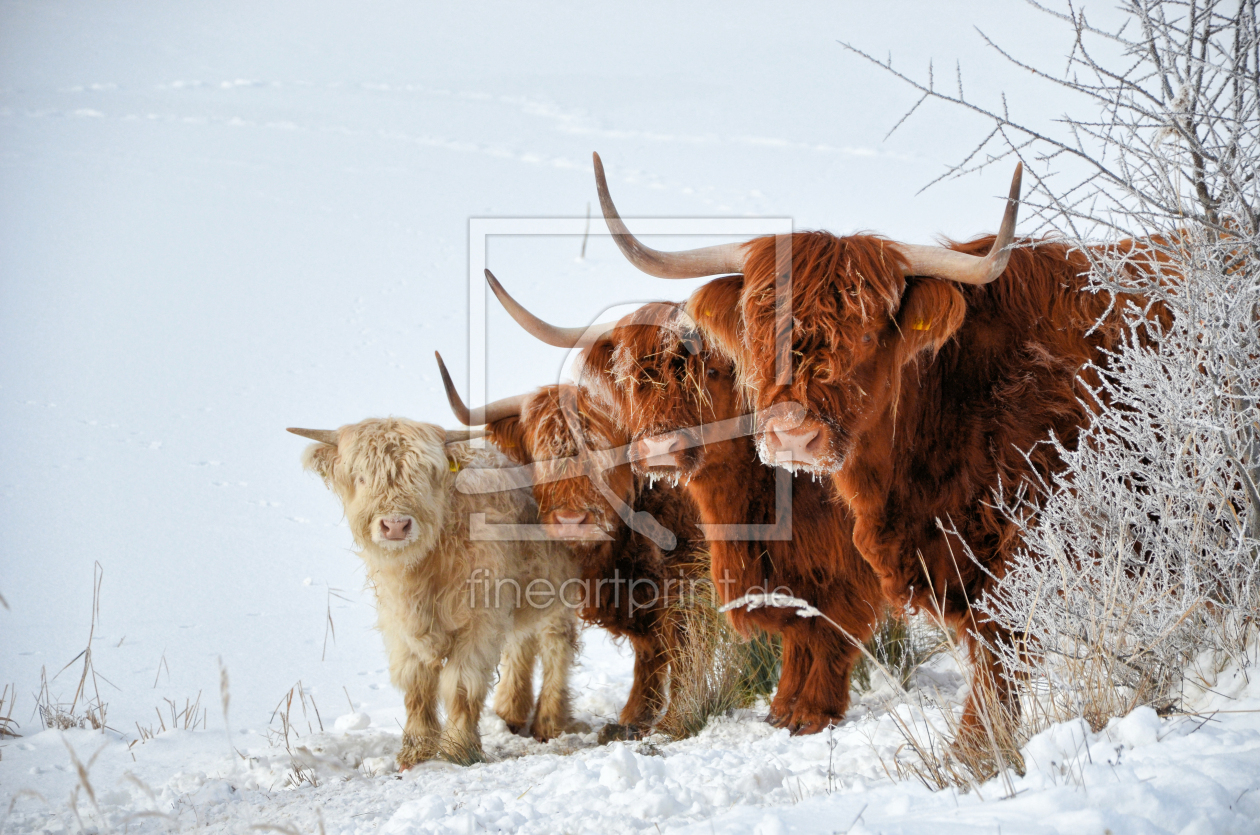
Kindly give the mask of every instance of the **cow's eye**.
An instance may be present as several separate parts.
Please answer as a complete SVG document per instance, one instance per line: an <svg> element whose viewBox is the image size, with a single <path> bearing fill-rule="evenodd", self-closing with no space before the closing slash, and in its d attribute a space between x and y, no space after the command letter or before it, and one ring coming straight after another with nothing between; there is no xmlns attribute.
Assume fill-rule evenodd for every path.
<svg viewBox="0 0 1260 835"><path fill-rule="evenodd" d="M870 343L872 340L872 334L864 334L862 338L863 343Z"/></svg>
<svg viewBox="0 0 1260 835"><path fill-rule="evenodd" d="M706 369L706 374L708 378L715 378L719 376L719 372L717 368L710 367Z"/></svg>
<svg viewBox="0 0 1260 835"><path fill-rule="evenodd" d="M360 475L355 478L355 482L357 486L362 486L366 485L366 478Z"/></svg>

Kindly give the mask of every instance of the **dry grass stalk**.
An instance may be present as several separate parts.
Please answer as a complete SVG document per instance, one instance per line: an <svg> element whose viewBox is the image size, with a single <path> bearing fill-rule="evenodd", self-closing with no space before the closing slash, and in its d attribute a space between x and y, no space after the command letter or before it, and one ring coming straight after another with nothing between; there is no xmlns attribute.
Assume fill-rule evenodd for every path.
<svg viewBox="0 0 1260 835"><path fill-rule="evenodd" d="M898 612L888 608L884 612L875 631L865 644L865 650L856 663L851 674L854 689L859 693L870 692L874 684L872 676L877 671L891 677L902 690L907 690L916 670L931 658L946 649L948 643L940 630L921 619L914 619L904 612Z"/></svg>
<svg viewBox="0 0 1260 835"><path fill-rule="evenodd" d="M679 632L685 637L678 645L670 664L670 700L668 710L657 726L658 731L676 739L693 736L701 731L712 717L724 715L735 709L751 706L758 698L772 693L777 682L781 650L777 640L760 633L747 640L739 636L717 609L715 589L708 583L699 583L692 601L675 609Z"/></svg>
<svg viewBox="0 0 1260 835"><path fill-rule="evenodd" d="M200 706L201 693L200 690L195 700L186 699L183 708L177 708L177 703L170 699L163 699L167 704L171 721L168 728L161 710L155 707L155 711L159 722L157 726L150 725L146 727L136 723L138 738L129 744L129 748L140 742L144 742L163 732L174 729L195 730L199 724L205 729L208 718L206 709Z"/></svg>
<svg viewBox="0 0 1260 835"><path fill-rule="evenodd" d="M1012 709L997 696L995 686L981 684L981 697L975 701L979 726L964 726L946 699L917 690L915 704L890 705L888 713L905 741L893 759L893 770L897 779L916 779L931 790L956 788L966 792L974 791L979 795L981 786L995 777L1000 777L1004 797L1014 796L1012 773L1023 774L1024 765L1020 750L1032 735L1020 712ZM951 636L947 641L947 650L963 667L966 663L965 654ZM934 710L939 713L945 728L934 728L927 716ZM909 752L913 757L902 757L902 751Z"/></svg>
<svg viewBox="0 0 1260 835"><path fill-rule="evenodd" d="M12 717L14 707L16 699L16 685L6 685L0 695L0 737L18 737L17 729L19 725Z"/></svg>
<svg viewBox="0 0 1260 835"><path fill-rule="evenodd" d="M343 601L349 602L353 602L351 598L347 597L342 590L333 588L329 586L327 589L326 606L326 628L321 655L321 662L325 661L328 643L330 636L334 645L336 644L335 626L331 611L331 600L335 597Z"/></svg>
<svg viewBox="0 0 1260 835"><path fill-rule="evenodd" d="M89 780L89 773L96 760L105 749L106 745L101 745L85 765L67 740L63 738L63 742L68 751L79 781L72 791L69 806L82 832L88 831L83 822L78 810L78 794L81 788L85 794L94 813L105 831L109 831L106 819L99 806L94 788Z"/></svg>
<svg viewBox="0 0 1260 835"><path fill-rule="evenodd" d="M282 698L273 712L270 722L280 721L280 729L269 728L268 734L269 742L277 745L281 740L287 749L290 745L290 734L295 738L300 735L295 729L292 720L292 708L296 702L302 710L302 719L308 725L308 734L312 734L316 731L310 721L310 713L314 714L320 732L324 731L321 718L313 696L305 690L302 682L298 681ZM308 713L308 699L310 704L310 710Z"/></svg>
<svg viewBox="0 0 1260 835"><path fill-rule="evenodd" d="M310 721L310 715L314 715L320 733L324 731L320 714L313 695L306 691L300 680L282 698L273 712L271 722L279 721L279 728L269 727L267 736L270 744L284 747L290 758L290 770L286 773L283 788L296 788L304 785L317 786L322 783L316 768L323 760L312 753L306 746L293 744L302 736L295 726L291 708L296 704L301 708L302 719L308 726L308 734L315 734L315 726Z"/></svg>
<svg viewBox="0 0 1260 835"><path fill-rule="evenodd" d="M72 728L91 728L95 730L105 730L108 704L102 700L99 689L99 681L103 680L109 683L94 667L92 643L99 618L99 607L103 568L97 561L94 568L93 597L88 641L85 649L69 662L53 677L53 682L63 672L81 659L83 663L81 675L71 702L67 704L52 695L45 669L41 669L41 685L36 697L37 710L43 727L64 730Z"/></svg>

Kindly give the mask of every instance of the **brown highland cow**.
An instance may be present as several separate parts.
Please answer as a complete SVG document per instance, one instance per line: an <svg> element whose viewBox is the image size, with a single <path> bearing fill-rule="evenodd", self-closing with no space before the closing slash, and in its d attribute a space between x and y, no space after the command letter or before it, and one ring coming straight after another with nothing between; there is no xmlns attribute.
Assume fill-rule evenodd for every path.
<svg viewBox="0 0 1260 835"><path fill-rule="evenodd" d="M730 358L707 349L692 317L675 304L651 304L622 319L614 328L580 329L552 328L529 314L488 274L491 287L509 311L528 331L555 346L574 347L584 339L589 342L576 366L583 386L591 390L631 435L631 459L638 474L680 479L699 509L712 557L712 579L724 604L751 594L778 592L809 601L859 642L869 638L885 607L877 577L853 546L851 515L831 497L829 486L806 474L790 475L760 464L736 378ZM860 651L854 642L822 618L798 618L795 609L738 607L729 612L733 624L744 635L755 628L783 636L783 672L766 721L800 734L816 733L841 720L849 707L850 671ZM690 306L715 316L738 317L738 311L727 299L732 279L721 279L698 291Z"/></svg>
<svg viewBox="0 0 1260 835"><path fill-rule="evenodd" d="M1082 370L1087 362L1105 364L1105 352L1122 338L1121 310L1134 300L1086 292L1087 257L1051 241L1013 241L1021 173L1017 168L999 234L945 247L911 246L868 234L840 237L819 231L677 253L651 251L633 238L615 211L597 156L596 173L601 205L622 252L641 269L666 279L737 273L707 286L723 288L712 309L736 308L740 316L717 318L697 310L700 327L717 348L733 359L755 407L766 416L779 404L802 404L806 419L787 425L772 415L763 422L760 437L762 458L827 476L853 518L855 543L893 604L907 603L942 615L966 639L970 633L991 642L1012 640L990 622L973 618L970 604L985 592L1019 544L1015 526L995 504L995 495L1024 490L1034 497L1061 463L1046 441L1052 434L1071 447L1088 416ZM980 688L991 681L1003 697L1008 692L982 642L970 641L976 672L964 722L975 728Z"/></svg>
<svg viewBox="0 0 1260 835"><path fill-rule="evenodd" d="M618 722L601 729L600 742L639 738L651 731L665 705L671 658L677 658L687 637L681 606L693 603L695 583L708 574L708 556L694 505L678 488L635 476L624 453L629 438L584 392L573 386L546 386L533 393L502 400L472 412L463 403L439 355L439 366L453 411L466 424L485 422L487 438L520 465L533 465L535 494L544 531L555 539L567 542L576 559L581 583L580 618L629 640L635 655L632 688ZM649 514L661 527L640 525L641 514ZM580 462L584 457L590 462L584 472Z"/></svg>

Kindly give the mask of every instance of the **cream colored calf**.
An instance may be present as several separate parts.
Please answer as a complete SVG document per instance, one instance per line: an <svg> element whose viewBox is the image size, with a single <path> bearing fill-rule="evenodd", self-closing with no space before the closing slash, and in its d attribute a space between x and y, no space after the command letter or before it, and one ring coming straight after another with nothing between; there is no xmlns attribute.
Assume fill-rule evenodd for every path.
<svg viewBox="0 0 1260 835"><path fill-rule="evenodd" d="M500 468L512 464L493 447L475 451L465 442L448 442L444 428L397 418L368 420L336 430L289 430L317 441L304 451L303 466L319 474L341 501L378 602L378 624L388 651L391 680L404 694L407 718L398 764L402 769L440 754L460 763L482 758L478 721L496 665L502 657L503 667L494 710L517 733L535 712L531 734L542 742L565 731L571 722L568 675L575 656L577 627L573 612L553 596L519 594L530 587L557 589L577 574L568 548L548 542L475 540L470 537L472 514L484 513L486 523L536 523L538 513L529 489L468 495L453 489L457 473L464 468ZM534 712L532 669L540 655L543 669L542 689ZM439 694L447 710L447 727L443 732L438 717Z"/></svg>

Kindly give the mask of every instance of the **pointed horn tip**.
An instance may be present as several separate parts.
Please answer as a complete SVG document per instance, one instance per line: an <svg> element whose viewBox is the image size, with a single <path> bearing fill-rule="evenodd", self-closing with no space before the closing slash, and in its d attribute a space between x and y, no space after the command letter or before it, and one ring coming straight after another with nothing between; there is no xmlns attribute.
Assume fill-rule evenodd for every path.
<svg viewBox="0 0 1260 835"><path fill-rule="evenodd" d="M435 355L449 405L456 418L467 426L472 425L472 417L470 411L460 396L456 387L438 351L435 351Z"/></svg>
<svg viewBox="0 0 1260 835"><path fill-rule="evenodd" d="M498 300L508 309L511 314L511 307L515 303L515 299L506 290L494 274L488 268L484 272L488 284Z"/></svg>
<svg viewBox="0 0 1260 835"><path fill-rule="evenodd" d="M487 282L496 296L502 297L507 292L492 271L487 268L483 271Z"/></svg>
<svg viewBox="0 0 1260 835"><path fill-rule="evenodd" d="M334 446L338 444L338 430L317 430L293 427L289 427L285 430L292 434L322 443L329 444Z"/></svg>

